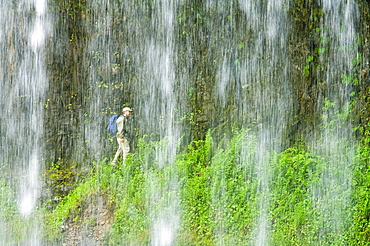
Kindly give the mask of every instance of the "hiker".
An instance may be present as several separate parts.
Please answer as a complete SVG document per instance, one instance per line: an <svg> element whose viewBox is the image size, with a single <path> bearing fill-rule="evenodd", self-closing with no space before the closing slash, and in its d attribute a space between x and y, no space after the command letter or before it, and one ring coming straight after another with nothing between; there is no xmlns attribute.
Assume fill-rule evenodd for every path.
<svg viewBox="0 0 370 246"><path fill-rule="evenodd" d="M123 159L122 163L125 163L125 159L126 159L130 150L129 142L130 140L129 132L127 130L127 120L133 110L128 107L124 107L122 110L122 115L119 116L116 122L117 122L117 131L116 136L118 144L118 148L114 158L111 165L115 165L121 153L122 153L122 159Z"/></svg>

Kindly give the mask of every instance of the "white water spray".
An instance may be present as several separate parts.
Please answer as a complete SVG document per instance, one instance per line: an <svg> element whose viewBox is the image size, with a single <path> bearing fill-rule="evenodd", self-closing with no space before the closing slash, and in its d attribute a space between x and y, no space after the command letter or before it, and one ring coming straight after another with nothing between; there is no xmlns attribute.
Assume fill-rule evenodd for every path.
<svg viewBox="0 0 370 246"><path fill-rule="evenodd" d="M146 55L147 54L143 69L146 80L144 83L150 82L150 95L146 104L143 108L146 112L145 116L151 116L146 119L150 129L154 132L158 133L161 139L167 138L164 146L157 149L156 157L154 163L148 163L147 166L154 165L161 170L158 174L149 174L148 179L149 186L147 191L149 195L147 207L150 217L151 244L155 246L168 246L173 245L180 222L180 209L179 186L176 172L170 171L175 162L177 142L180 136L181 129L177 128L174 122L174 113L177 106L176 98L174 94L174 90L176 67L176 52L173 39L174 33L174 24L176 16L176 3L172 1L158 1L155 7L152 24L156 29L153 36L148 38L145 44ZM164 176L161 178L158 176L162 171Z"/></svg>
<svg viewBox="0 0 370 246"><path fill-rule="evenodd" d="M252 234L250 244L261 246L268 245L271 238L271 222L268 217L268 212L270 201L270 185L271 171L269 166L271 154L281 151L285 134L284 124L291 117L293 105L292 98L288 96L291 92L291 85L288 70L290 62L287 53L287 45L290 28L287 11L288 1L282 0L272 0L268 1L239 1L239 4L247 18L253 37L251 44L248 48L248 57L242 62L240 75L243 92L251 95L251 98L246 97L239 106L242 108L246 118L250 121L257 120L256 138L255 165L257 184L258 204L256 222Z"/></svg>
<svg viewBox="0 0 370 246"><path fill-rule="evenodd" d="M1 49L7 52L2 52L0 65L1 69L2 83L1 98L5 103L0 108L2 117L1 126L1 146L6 146L2 151L0 162L5 168L10 167L7 172L14 173L14 179L8 179L8 187L19 187L14 192L18 206L18 212L23 217L22 226L22 242L26 245L41 245L40 237L42 225L36 211L37 203L41 193L41 174L43 167L44 146L43 141L44 121L43 116L44 98L48 83L45 62L45 44L50 28L47 10L47 2L43 0L35 0L31 1L20 1L17 6L13 6L14 2L10 4L0 3L4 8L0 19L1 29L0 41ZM3 226L1 235L8 233ZM6 237L13 237L9 233Z"/></svg>
<svg viewBox="0 0 370 246"><path fill-rule="evenodd" d="M22 214L29 216L34 209L39 196L41 187L40 182L40 169L42 166L42 152L43 146L42 142L43 130L43 104L44 96L47 86L47 80L44 62L44 52L43 50L46 36L47 24L45 21L46 16L46 2L43 0L35 0L34 5L36 12L36 18L34 21L33 27L29 34L30 38L29 40L31 52L26 51L25 59L22 61L24 64L19 71L20 78L23 82L26 90L24 91L25 95L30 96L30 107L25 114L30 124L28 125L31 129L32 139L27 139L27 135L25 141L30 144L30 149L24 149L24 160L29 163L26 167L26 178L22 179L20 188L21 194L20 206ZM33 64L29 67L28 67L29 63Z"/></svg>
<svg viewBox="0 0 370 246"><path fill-rule="evenodd" d="M93 159L99 159L103 153L101 143L95 140L107 138L100 128L101 117L99 118L102 112L117 112L122 109L123 104L127 104L134 109L133 114L130 119L135 129L140 126L141 134L155 136L155 140L166 139L165 146L158 146L154 157L144 164L143 169L148 173L146 179L147 186L146 191L148 201L146 205L149 217L150 244L160 246L173 245L180 222L180 205L178 178L176 173L170 172L161 177L161 173L171 169L175 162L177 142L181 135L181 130L175 123L175 110L179 108L175 90L177 52L174 39L174 31L179 1L160 0L139 6L131 1L121 1L119 6L109 1L92 1L89 5L92 15L91 26L88 26L91 35L87 43L88 51L91 55L91 64L88 68L89 72L89 88L87 94L92 99L87 112L89 121L85 125L85 132L84 139ZM118 47L112 44L116 42L117 28L113 25L119 25L119 20L127 20L124 27L129 31L119 38L130 40L128 42L122 41ZM131 81L125 72L134 66L137 71L137 77ZM112 97L114 94L115 101L106 101ZM129 236L122 241L130 242ZM151 173L153 167L159 172ZM116 68L118 76L114 77ZM135 15L136 11L140 12L140 15ZM116 64L116 60L124 63ZM132 93L130 97L125 92ZM121 12L116 11L121 8ZM140 26L135 27L135 23ZM146 8L150 7L150 11Z"/></svg>
<svg viewBox="0 0 370 246"><path fill-rule="evenodd" d="M350 205L351 195L353 158L354 154L354 137L351 124L347 120L349 116L353 81L348 81L356 72L354 67L357 65L354 62L358 57L355 23L358 18L358 12L355 2L351 0L347 1L333 1L321 0L324 13L324 21L321 27L322 42L321 46L325 50L329 45L331 48L325 51L320 58L322 62L326 63L327 69L320 74L322 80L327 83L327 90L321 99L322 103L322 131L320 136L320 140L310 143L317 148L318 153L326 159L327 163L323 169L320 183L312 188L314 203L320 214L318 229L319 239L324 239L335 244L342 243L342 239L345 237L346 229L351 221L351 214L347 212Z"/></svg>

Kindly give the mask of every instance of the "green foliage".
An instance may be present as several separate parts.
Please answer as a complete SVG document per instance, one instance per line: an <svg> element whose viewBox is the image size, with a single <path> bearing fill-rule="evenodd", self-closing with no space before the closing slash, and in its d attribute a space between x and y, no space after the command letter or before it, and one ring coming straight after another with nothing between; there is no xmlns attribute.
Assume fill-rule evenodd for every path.
<svg viewBox="0 0 370 246"><path fill-rule="evenodd" d="M183 188L181 194L182 199L183 223L180 234L179 239L184 244L190 240L192 242L199 245L209 245L212 240L212 232L210 226L211 221L209 216L210 210L210 159L211 141L209 138L205 141L197 141L188 147L188 151L179 159L177 164L180 171L180 176L183 184Z"/></svg>
<svg viewBox="0 0 370 246"><path fill-rule="evenodd" d="M215 234L215 242L221 242L226 245L245 245L245 242L250 240L250 236L254 223L254 218L257 213L256 194L257 181L255 177L255 157L256 143L254 135L247 130L235 131L232 139L228 141L224 149L217 149L212 159L211 172L211 203L212 213L211 213L213 233Z"/></svg>
<svg viewBox="0 0 370 246"><path fill-rule="evenodd" d="M167 214L173 214L179 217L179 224L173 223L176 236L174 245L246 245L246 242L252 242L256 223L256 217L260 209L257 170L259 161L255 135L251 130L233 130L233 136L215 144L210 132L203 141L195 141L189 145L186 151L177 154L175 159L168 156L164 159L159 155L167 155L168 146L172 144L170 140L151 141L146 137L140 140L135 154L131 154L124 165L113 167L105 162L94 165L92 172L67 195L62 200L54 210L45 214L46 221L45 226L49 241L64 237L61 228L66 222L83 223L81 215L84 208L83 202L98 195L104 198L106 205L112 213L110 228L105 235L104 244L109 245L148 245L153 238L153 227L160 217ZM269 168L267 208L267 215L271 223L269 241L274 245L369 245L370 235L370 189L370 147L365 145L358 149L355 156L352 188L348 191L336 186L326 191L321 187L324 175L341 176L343 171L330 168L325 159L307 152L303 144L289 148L278 154L265 153ZM349 204L345 204L342 212L344 233L337 234L334 227L327 228L326 224L336 226L328 221L330 214L324 214L323 204L337 188L345 197L350 191ZM93 227L95 223L91 217L89 224ZM314 192L324 192L320 197ZM335 205L343 203L340 199Z"/></svg>
<svg viewBox="0 0 370 246"><path fill-rule="evenodd" d="M57 201L61 199L69 193L74 187L75 181L80 179L83 175L81 171L76 171L78 170L75 165L66 163L61 160L57 162L51 164L49 168L45 172L45 181L50 189L53 196L52 200Z"/></svg>
<svg viewBox="0 0 370 246"><path fill-rule="evenodd" d="M17 212L16 199L13 192L11 188L4 178L0 178L0 221L3 232L0 234L3 235L6 233L15 232L16 235L12 235L16 241L20 239L21 233L20 223L21 219Z"/></svg>
<svg viewBox="0 0 370 246"><path fill-rule="evenodd" d="M354 172L352 197L353 195L353 224L350 236L351 241L355 243L352 245L370 245L370 147L366 145L359 148L356 156Z"/></svg>
<svg viewBox="0 0 370 246"><path fill-rule="evenodd" d="M21 245L29 235L33 236L34 232L34 227L40 225L42 220L41 216L42 210L39 206L39 202L33 211L31 216L23 214L20 211L23 205L30 205L23 202L27 201L20 198L14 190L18 188L15 184L25 177L20 175L12 177L6 164L0 164L0 234L0 244L5 245Z"/></svg>
<svg viewBox="0 0 370 246"><path fill-rule="evenodd" d="M318 226L314 219L317 217L317 212L313 205L311 190L312 185L318 180L320 172L318 169L320 164L317 157L312 156L300 147L288 149L279 155L277 163L273 169L274 175L272 186L272 203L271 214L273 223L274 239L274 245L311 245L315 240Z"/></svg>
<svg viewBox="0 0 370 246"><path fill-rule="evenodd" d="M310 65L312 61L313 63L314 57L310 55L306 60L306 65L304 67L303 71L303 75L308 76L310 72Z"/></svg>
<svg viewBox="0 0 370 246"><path fill-rule="evenodd" d="M149 231L147 230L149 221L145 206L146 204L145 200L146 196L145 191L145 175L140 164L141 159L129 158L126 161L126 165L122 165L117 169L112 170L105 168L110 171L104 176L107 182L104 187L108 193L107 195L111 200L113 207L115 207L114 214L114 220L110 232L107 236L106 242L110 245L115 245L122 243L125 245L133 244L138 245L144 245L148 243L149 235Z"/></svg>
<svg viewBox="0 0 370 246"><path fill-rule="evenodd" d="M88 178L82 182L59 203L55 210L45 214L45 221L47 230L45 232L47 239L52 241L58 237L63 224L69 219L75 221L79 219L79 215L80 209L82 202L95 193L98 188L98 183L94 176L91 176L91 178Z"/></svg>

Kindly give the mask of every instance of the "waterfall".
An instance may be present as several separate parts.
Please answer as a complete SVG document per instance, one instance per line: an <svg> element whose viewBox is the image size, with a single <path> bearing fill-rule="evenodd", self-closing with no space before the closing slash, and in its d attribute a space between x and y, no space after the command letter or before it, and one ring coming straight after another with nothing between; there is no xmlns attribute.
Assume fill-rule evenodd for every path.
<svg viewBox="0 0 370 246"><path fill-rule="evenodd" d="M239 49L233 53L229 52L224 54L217 71L215 92L218 97L217 105L223 110L235 107L235 114L229 118L239 121L243 125L247 126L253 122L257 122L257 126L254 131L248 133L256 136L255 150L251 150L250 137L244 139L249 140L244 144L246 150L241 152L241 165L245 165L247 169L253 169L256 176L246 178L252 178L257 180L258 184L256 192L258 196L258 214L255 219L255 224L250 243L252 245L269 245L270 223L268 217L270 176L269 159L270 154L281 151L286 129L284 129L286 123L292 114L292 103L290 83L290 79L288 70L290 65L289 57L286 55L288 38L290 32L289 21L287 17L287 11L288 1L245 1L239 0L239 6L245 18L244 26L239 27L251 31L245 39L239 40ZM226 45L236 46L232 35L231 40L227 40ZM222 197L216 197L215 202L226 199ZM225 46L222 50L226 51L232 48ZM247 167L248 163L254 163L254 167ZM220 232L227 230L219 228ZM255 155L252 159L251 152ZM234 89L236 93L231 93Z"/></svg>
<svg viewBox="0 0 370 246"><path fill-rule="evenodd" d="M21 227L23 231L20 236L24 245L41 245L42 224L38 215L37 204L42 189L41 176L44 165L43 161L44 149L43 130L45 94L48 84L45 61L45 45L50 28L50 24L47 9L47 2L43 0L19 1L18 3L5 1L1 1L2 9L0 41L1 45L1 89L1 112L2 118L0 127L1 135L1 152L0 163L3 170L0 179L7 179L6 189L14 189L8 193L16 197L8 196L8 206L12 208L12 202L17 204L19 213L22 218ZM1 220L2 225L0 234L1 240L12 241L14 231L7 230L13 227Z"/></svg>
<svg viewBox="0 0 370 246"><path fill-rule="evenodd" d="M143 111L139 117L144 118L149 130L153 133L157 133L160 139L168 138L163 147L159 147L154 160L150 163L146 163L147 168L155 167L163 170L163 172L155 173L148 172L147 197L147 207L150 218L151 237L152 245L157 246L166 246L173 245L180 222L180 210L179 183L177 171L171 171L171 166L175 165L176 148L181 132L174 122L175 118L174 114L177 107L177 99L174 94L175 90L176 70L176 48L174 40L174 27L177 5L181 3L167 0L163 0L154 4L153 9L153 18L150 24L154 32L147 36L146 40L143 44L144 57L142 69L143 79L140 90L147 90L148 96L143 104L140 100L137 105L142 107ZM159 175L165 175L162 179Z"/></svg>
<svg viewBox="0 0 370 246"><path fill-rule="evenodd" d="M318 231L321 240L329 238L332 242L341 242L351 221L351 214L347 212L350 206L352 179L353 174L354 140L353 125L348 121L350 112L351 97L354 81L352 81L356 72L357 61L359 58L355 25L358 18L358 10L354 1L340 1L336 2L323 0L321 2L324 14L324 20L320 28L320 33L322 37L321 48L323 51L320 57L320 61L324 64L325 68L319 75L318 81L324 81L326 88L320 97L322 114L322 119L321 132L311 144L321 156L325 157L328 164L324 167L320 182L312 188L314 203L317 207L321 216L317 220L321 222Z"/></svg>
<svg viewBox="0 0 370 246"><path fill-rule="evenodd" d="M180 96L176 96L176 68L177 52L174 39L174 30L177 6L180 2L161 0L149 5L144 4L140 8L130 1L123 1L119 3L107 0L99 2L95 1L90 4L92 16L86 27L90 32L87 44L91 65L87 68L89 72L89 88L88 94L91 99L88 115L88 122L84 130L86 143L91 152L90 156L93 160L97 160L106 154L103 147L95 140L107 138L100 125L102 114L120 113L124 104L134 108L134 110L130 120L134 126L133 130L140 126L142 131L141 135L149 135L152 140L165 140L165 146L158 146L155 158L146 163L144 168L147 173L147 209L150 217L151 239L152 245L164 246L173 244L180 219L178 185L177 172L168 171L174 164L177 151L177 142L182 134L182 129L175 122L177 117L174 113L182 106L178 104L181 99L182 91L188 88L183 84L181 90L177 91ZM116 32L117 28L113 27L118 23L124 24L123 29L127 30L127 36ZM137 71L131 71L137 74L135 80L130 80L126 73L135 66ZM162 171L155 173L148 172L154 167L164 171L164 182L158 175L162 175ZM130 242L130 237L122 239L124 243ZM108 102L106 98L115 98ZM135 15L135 11L140 12L140 15ZM117 60L126 61L118 64ZM116 9L123 10L117 14ZM138 30L134 26L142 28Z"/></svg>
<svg viewBox="0 0 370 246"><path fill-rule="evenodd" d="M352 130L353 96L359 88L357 77L368 76L368 68L360 70L362 49L358 29L360 14L356 0L264 0L201 1L195 0L94 0L90 1L0 0L1 8L0 27L0 245L98 245L102 242L107 244L168 246L181 244L218 245L284 245L308 238L303 244L342 244L347 238L354 219L352 212L356 139ZM107 132L107 123L112 114L118 114L126 105L134 110L128 120L132 137L130 154L126 162L110 165L118 143Z"/></svg>

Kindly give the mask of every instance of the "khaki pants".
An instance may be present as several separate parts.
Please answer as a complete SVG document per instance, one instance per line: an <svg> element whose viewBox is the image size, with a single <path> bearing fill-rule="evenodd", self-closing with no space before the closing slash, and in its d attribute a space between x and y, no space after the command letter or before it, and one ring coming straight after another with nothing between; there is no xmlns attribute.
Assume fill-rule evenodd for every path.
<svg viewBox="0 0 370 246"><path fill-rule="evenodd" d="M118 148L113 161L112 160L112 164L116 164L119 157L122 153L122 163L124 163L129 153L130 149L129 142L128 140L124 138L124 143L123 141L122 143L120 138L117 138L118 146Z"/></svg>

